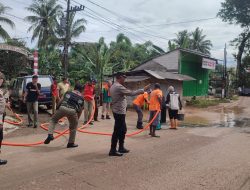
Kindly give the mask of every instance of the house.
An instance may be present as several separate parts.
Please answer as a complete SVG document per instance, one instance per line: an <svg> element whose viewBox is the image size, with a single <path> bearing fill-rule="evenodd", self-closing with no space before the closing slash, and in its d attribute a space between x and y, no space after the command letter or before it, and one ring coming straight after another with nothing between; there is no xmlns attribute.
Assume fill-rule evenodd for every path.
<svg viewBox="0 0 250 190"><path fill-rule="evenodd" d="M148 60L134 68L130 71L126 73L127 77L126 82L126 86L130 89L136 90L134 89L142 88L148 84L160 83L164 96L168 95L167 94L167 90L170 85L175 87L175 91L180 94L181 97L185 97L202 96L208 95L209 81L209 73L211 69L215 69L216 63L217 65L217 60L206 55L202 53L191 50L179 48L161 55L152 59ZM132 100L136 97L128 97L128 104L132 106Z"/></svg>
<svg viewBox="0 0 250 190"><path fill-rule="evenodd" d="M195 80L195 79L186 75L175 73L163 71L143 70L136 70L134 71L126 72L127 78L125 82L127 88L134 90L141 88L149 84L152 84L152 88L153 88L153 84L157 83L160 83L164 96L166 97L167 93L167 90L170 85L174 86L176 91L177 92L182 96L183 91L182 87L184 81L191 81ZM132 102L135 97L127 97L128 103L128 105L132 106Z"/></svg>
<svg viewBox="0 0 250 190"><path fill-rule="evenodd" d="M131 71L140 71L155 72L160 75L164 75L164 73L168 73L166 75L173 77L172 80L168 78L164 78L169 82L176 87L176 84L172 82L177 80L182 79L182 86L179 92L184 96L203 96L207 95L208 91L209 83L208 85L209 79L209 72L211 69L215 69L216 63L217 65L217 60L206 55L202 53L192 50L179 48L149 60L141 64ZM192 78L184 78L183 78L180 76L188 76ZM194 80L189 80L192 79L196 79ZM179 76L180 78L176 77Z"/></svg>

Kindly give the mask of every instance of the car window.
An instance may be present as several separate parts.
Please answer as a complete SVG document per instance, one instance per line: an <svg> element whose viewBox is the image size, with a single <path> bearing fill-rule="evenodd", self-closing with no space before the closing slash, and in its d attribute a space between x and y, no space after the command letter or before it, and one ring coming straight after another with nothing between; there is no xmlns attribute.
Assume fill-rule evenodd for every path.
<svg viewBox="0 0 250 190"><path fill-rule="evenodd" d="M46 77L39 77L38 79L38 83L42 84L41 85L41 87L51 87L51 85L52 83L50 78ZM26 80L26 84L32 81L32 78L27 78Z"/></svg>
<svg viewBox="0 0 250 190"><path fill-rule="evenodd" d="M16 85L17 88L22 88L22 85L23 79L18 79Z"/></svg>

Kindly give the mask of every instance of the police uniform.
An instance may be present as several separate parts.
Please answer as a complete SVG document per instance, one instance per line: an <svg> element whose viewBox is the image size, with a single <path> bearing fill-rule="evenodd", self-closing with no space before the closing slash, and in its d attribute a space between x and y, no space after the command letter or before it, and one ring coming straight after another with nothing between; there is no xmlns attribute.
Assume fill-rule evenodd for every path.
<svg viewBox="0 0 250 190"><path fill-rule="evenodd" d="M3 87L4 85L5 79L4 75L0 72L0 79L3 79L3 83L0 87L0 126L1 124L0 129L0 148L1 150L1 146L3 138L3 128L5 113L6 102L8 102L9 94L7 89ZM7 160L1 160L0 158L0 165L3 165L7 163Z"/></svg>
<svg viewBox="0 0 250 190"><path fill-rule="evenodd" d="M65 93L65 94L61 104L59 108L53 116L52 116L49 129L48 132L48 137L45 141L44 143L48 145L51 140L53 140L53 134L55 127L56 124L59 120L60 119L64 117L67 117L69 122L69 129L70 129L68 145L67 146L68 148L72 147L76 147L74 143L75 143L76 130L78 125L78 121L84 106L84 100L80 92L76 91L71 92L69 91Z"/></svg>

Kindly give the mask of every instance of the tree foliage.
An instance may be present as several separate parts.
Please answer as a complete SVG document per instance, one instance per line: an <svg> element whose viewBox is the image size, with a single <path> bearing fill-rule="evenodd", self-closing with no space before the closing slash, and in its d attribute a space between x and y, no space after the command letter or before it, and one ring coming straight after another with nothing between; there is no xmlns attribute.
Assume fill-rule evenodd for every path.
<svg viewBox="0 0 250 190"><path fill-rule="evenodd" d="M203 30L198 27L192 32L191 33L186 30L181 31L176 34L176 38L172 41L169 41L168 44L168 49L169 51L173 50L177 48L184 48L193 50L206 54L210 55L210 51L212 46L212 42L210 40L206 39L207 36L203 34Z"/></svg>
<svg viewBox="0 0 250 190"><path fill-rule="evenodd" d="M243 28L249 28L250 24L250 13L249 15L250 9L250 1L248 0L225 0L225 2L222 2L220 12L219 10L218 15L224 22L228 22L231 24L235 24L239 25Z"/></svg>
<svg viewBox="0 0 250 190"><path fill-rule="evenodd" d="M57 24L57 18L62 15L62 9L61 5L57 4L57 0L33 0L33 2L30 6L26 8L29 12L33 13L33 15L29 16L28 16L24 19L29 22L31 25L28 30L28 32L33 31L32 40L33 41L38 38L38 47L41 48L46 48L50 45L51 41L50 40L54 39L56 34L55 33L56 28Z"/></svg>
<svg viewBox="0 0 250 190"><path fill-rule="evenodd" d="M242 70L242 58L246 48L247 48L247 44L249 44L250 34L250 1L248 0L225 0L225 2L221 3L221 8L219 12L218 11L218 15L223 21L228 22L231 24L236 24L241 26L242 30L242 31L237 38L235 38L232 42L232 44L236 46L238 49L237 55L235 56L237 61L237 77L239 82L243 82L243 75L240 73L244 70Z"/></svg>
<svg viewBox="0 0 250 190"><path fill-rule="evenodd" d="M8 25L12 28L16 27L15 26L15 24L13 23L14 22L4 16L2 15L4 14L10 10L12 9L8 7L3 5L4 4L0 3L0 23L4 23ZM5 40L9 39L10 37L7 31L0 25L0 38L1 38Z"/></svg>

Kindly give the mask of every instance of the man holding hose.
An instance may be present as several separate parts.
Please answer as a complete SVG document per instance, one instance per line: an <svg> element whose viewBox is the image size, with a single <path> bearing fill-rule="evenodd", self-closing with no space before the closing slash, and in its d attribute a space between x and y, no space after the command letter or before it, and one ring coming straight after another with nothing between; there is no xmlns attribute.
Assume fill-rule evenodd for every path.
<svg viewBox="0 0 250 190"><path fill-rule="evenodd" d="M113 134L112 135L111 144L111 148L109 154L109 156L122 156L124 152L125 153L126 153L130 152L124 147L124 143L125 137L127 131L126 120L125 122L127 103L126 96L134 96L139 94L143 94L148 88L149 90L150 84L143 88L145 89L141 89L134 91L132 91L128 89L124 86L126 77L127 76L123 73L120 72L116 74L116 81L111 87L110 92L112 100L112 109L115 121ZM116 147L119 139L119 147L118 152L116 148Z"/></svg>
<svg viewBox="0 0 250 190"><path fill-rule="evenodd" d="M155 116L156 113L161 111L162 98L163 94L161 90L159 82L154 85L154 89L151 93L149 108L150 114L150 122ZM160 121L160 112L153 121L151 125L150 126L150 131L149 135L151 135L153 137L160 137L155 134L156 128Z"/></svg>
<svg viewBox="0 0 250 190"><path fill-rule="evenodd" d="M69 132L70 130L69 136L69 140L67 146L67 148L74 148L79 146L75 144L75 140L76 132L78 124L78 121L81 115L82 111L84 107L84 100L82 96L82 94L83 90L84 90L82 85L77 84L72 92L69 91L65 93L64 97L63 98L59 104L60 107L52 117L48 131L48 136L46 140L45 139L44 144L48 144L51 142L50 141L54 140L53 134L55 127L56 123L63 117L67 117L69 122Z"/></svg>

